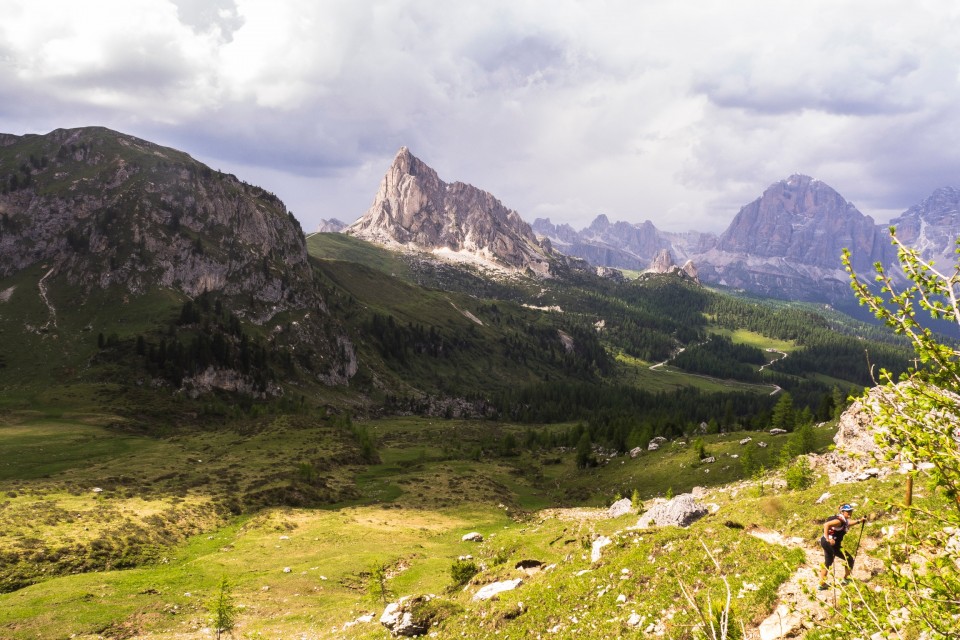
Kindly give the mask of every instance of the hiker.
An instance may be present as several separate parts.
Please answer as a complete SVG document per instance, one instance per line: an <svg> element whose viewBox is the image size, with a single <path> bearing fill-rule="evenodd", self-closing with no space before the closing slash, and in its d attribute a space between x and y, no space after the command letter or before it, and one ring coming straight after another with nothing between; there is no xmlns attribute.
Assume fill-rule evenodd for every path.
<svg viewBox="0 0 960 640"><path fill-rule="evenodd" d="M864 522L866 518L853 521L850 518L854 508L849 504L843 504L839 510L839 514L827 520L824 524L823 535L820 539L820 544L824 551L824 565L821 569L818 590L825 590L829 588L826 581L828 570L832 565L836 557L842 558L846 563L843 579L843 584L848 584L850 573L854 565L855 558L841 548L843 538L852 526Z"/></svg>

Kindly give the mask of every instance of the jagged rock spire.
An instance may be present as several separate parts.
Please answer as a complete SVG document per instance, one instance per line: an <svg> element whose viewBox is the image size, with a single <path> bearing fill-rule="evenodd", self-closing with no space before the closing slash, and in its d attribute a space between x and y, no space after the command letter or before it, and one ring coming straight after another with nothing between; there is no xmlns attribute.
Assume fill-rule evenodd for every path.
<svg viewBox="0 0 960 640"><path fill-rule="evenodd" d="M550 270L547 252L539 243L529 225L522 220L517 212L507 208L491 194L461 182L444 183L434 170L413 155L406 147L402 146L382 181L374 201L366 213L344 231L354 236L388 246L398 245L463 260L471 258L515 269L528 269L546 276Z"/></svg>

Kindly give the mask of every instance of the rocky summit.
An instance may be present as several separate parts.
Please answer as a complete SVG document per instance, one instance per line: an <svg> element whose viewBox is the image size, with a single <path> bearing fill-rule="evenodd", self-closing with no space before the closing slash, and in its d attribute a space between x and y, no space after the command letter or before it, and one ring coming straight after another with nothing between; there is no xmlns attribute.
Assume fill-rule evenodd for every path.
<svg viewBox="0 0 960 640"><path fill-rule="evenodd" d="M492 195L468 184L443 182L435 171L403 147L399 151L381 183L373 203L367 212L344 232L365 240L390 247L429 252L450 260L504 269L526 271L543 276L550 274L549 248L540 244L530 227L517 212L509 209Z"/></svg>
<svg viewBox="0 0 960 640"><path fill-rule="evenodd" d="M703 280L773 296L797 299L844 299L849 297L848 279L841 263L843 248L850 248L856 270L867 273L874 262L889 262L889 239L883 230L825 183L803 175L794 175L772 185L756 200L741 208L714 248L695 258Z"/></svg>

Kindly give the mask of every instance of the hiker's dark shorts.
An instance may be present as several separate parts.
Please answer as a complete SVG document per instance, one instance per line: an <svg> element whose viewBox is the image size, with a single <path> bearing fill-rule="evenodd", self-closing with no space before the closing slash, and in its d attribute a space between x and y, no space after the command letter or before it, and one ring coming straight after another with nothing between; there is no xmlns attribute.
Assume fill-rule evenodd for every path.
<svg viewBox="0 0 960 640"><path fill-rule="evenodd" d="M839 557L844 560L851 569L853 568L853 557L842 549L839 544L835 547L825 539L822 535L820 539L820 544L824 551L824 566L829 568L833 564L835 557Z"/></svg>

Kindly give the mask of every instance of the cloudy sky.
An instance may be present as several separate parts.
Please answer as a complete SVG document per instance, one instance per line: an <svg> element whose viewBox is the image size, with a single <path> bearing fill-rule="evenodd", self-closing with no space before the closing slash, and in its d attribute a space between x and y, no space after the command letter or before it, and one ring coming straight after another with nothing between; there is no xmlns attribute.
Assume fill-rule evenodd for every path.
<svg viewBox="0 0 960 640"><path fill-rule="evenodd" d="M862 211L882 223L930 194L938 186L960 186L960 2L941 0L517 0L3 0L0 27L0 132L45 133L55 128L101 125L184 150L202 161L277 193L310 232L322 218L353 221L367 209L399 146L406 146L448 182L463 181L489 191L529 222L540 216L581 229L598 214L635 223L650 219L663 230L723 230L741 206L759 196L767 185L800 172L829 183Z"/></svg>

